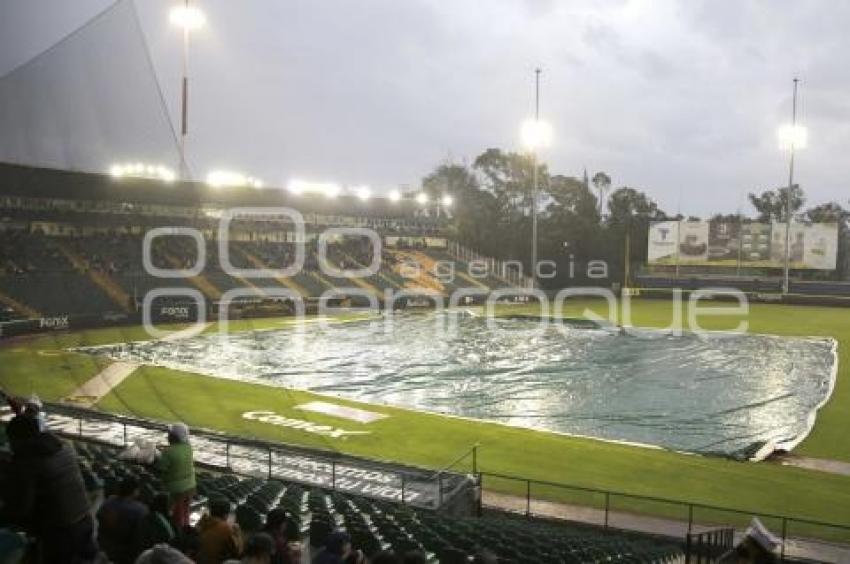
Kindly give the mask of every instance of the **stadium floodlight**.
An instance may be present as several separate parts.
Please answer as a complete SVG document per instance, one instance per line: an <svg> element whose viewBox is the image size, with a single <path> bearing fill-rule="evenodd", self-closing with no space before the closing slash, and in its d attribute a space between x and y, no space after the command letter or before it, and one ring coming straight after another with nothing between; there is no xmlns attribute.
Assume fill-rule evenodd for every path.
<svg viewBox="0 0 850 564"><path fill-rule="evenodd" d="M295 195L299 195L304 192L304 182L299 180L291 180L287 186L287 190L291 193Z"/></svg>
<svg viewBox="0 0 850 564"><path fill-rule="evenodd" d="M287 186L287 190L293 194L297 195L305 193L317 193L322 194L329 198L335 198L341 191L339 184L328 182L323 183L319 182L312 182L296 179L292 179Z"/></svg>
<svg viewBox="0 0 850 564"><path fill-rule="evenodd" d="M206 22L206 18L203 12L195 6L184 5L180 6L176 6L169 12L169 21L173 24L187 31L194 31L203 27Z"/></svg>
<svg viewBox="0 0 850 564"><path fill-rule="evenodd" d="M356 194L359 199L363 201L367 201L371 196L371 191L369 187L365 186L362 186L356 189Z"/></svg>
<svg viewBox="0 0 850 564"><path fill-rule="evenodd" d="M170 169L161 165L146 164L139 162L134 163L116 164L109 166L109 174L115 178L131 177L165 181L170 183L176 179L176 173Z"/></svg>
<svg viewBox="0 0 850 564"><path fill-rule="evenodd" d="M332 183L327 183L322 186L321 192L328 198L336 198L341 191L340 186L336 184Z"/></svg>
<svg viewBox="0 0 850 564"><path fill-rule="evenodd" d="M453 198L449 195L444 195L441 201L443 206L446 207L451 207L453 203Z"/></svg>
<svg viewBox="0 0 850 564"><path fill-rule="evenodd" d="M416 195L415 199L418 204L423 205L427 204L429 199L427 194L425 192L421 192Z"/></svg>
<svg viewBox="0 0 850 564"><path fill-rule="evenodd" d="M808 133L806 127L799 125L789 125L781 126L778 131L779 147L783 150L802 149L806 148L808 140Z"/></svg>
<svg viewBox="0 0 850 564"><path fill-rule="evenodd" d="M390 201L393 202L397 202L401 200L401 193L397 190L391 190L388 196Z"/></svg>
<svg viewBox="0 0 850 564"><path fill-rule="evenodd" d="M799 80L796 76L793 80L792 115L791 125L785 125L779 129L779 135L780 147L789 153L789 174L787 190L785 201L785 215L786 215L783 283L782 290L783 295L788 294L790 290L790 280L791 258L790 250L791 244L791 239L790 235L792 219L792 205L791 201L794 185L795 150L805 148L807 144L808 136L805 128L797 124L797 100Z"/></svg>
<svg viewBox="0 0 850 564"><path fill-rule="evenodd" d="M539 149L545 148L551 145L553 134L551 126L547 123L538 119L529 119L524 121L521 127L520 135L523 146L530 151L535 151Z"/></svg>
<svg viewBox="0 0 850 564"><path fill-rule="evenodd" d="M230 187L245 186L255 188L260 188L264 185L260 179L237 172L222 170L214 170L207 175L206 180L207 184L213 187Z"/></svg>
<svg viewBox="0 0 850 564"><path fill-rule="evenodd" d="M538 67L535 71L535 111L534 118L523 122L520 132L522 143L530 153L532 169L532 191L531 204L532 226L532 282L533 288L537 288L538 249L538 195L539 191L538 182L538 167L537 154L538 150L550 146L552 139L552 129L550 125L540 119L540 77L542 70Z"/></svg>
<svg viewBox="0 0 850 564"><path fill-rule="evenodd" d="M191 32L198 30L206 24L206 18L203 12L195 6L191 6L188 0L184 0L182 5L176 6L169 12L169 19L171 23L182 30L183 37L182 46L182 65L180 111L181 117L179 150L180 154L180 174L183 179L189 179L189 170L186 159L186 148L189 129L188 121L189 117L189 45Z"/></svg>

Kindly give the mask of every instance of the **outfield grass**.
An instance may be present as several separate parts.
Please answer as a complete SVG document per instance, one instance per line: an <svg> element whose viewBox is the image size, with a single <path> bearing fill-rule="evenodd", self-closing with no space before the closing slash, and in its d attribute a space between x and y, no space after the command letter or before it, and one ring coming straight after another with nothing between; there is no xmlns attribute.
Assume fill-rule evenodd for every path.
<svg viewBox="0 0 850 564"><path fill-rule="evenodd" d="M197 426L437 468L442 467L475 443L480 443L479 467L485 471L733 508L781 514L850 525L850 478L766 463L752 464L629 446L373 405L364 408L388 413L391 417L364 426L344 420L293 410L295 405L320 396L256 384L218 379L156 367L142 367L99 403L100 409L167 420L180 419ZM840 341L839 379L832 399L822 412L814 433L799 447L799 453L850 461L850 444L842 437L850 417L850 397L847 348L850 343L850 315L842 309L755 304L748 319L751 331L787 335L831 335ZM18 341L0 351L1 382L19 394L36 390L48 399L57 399L100 369L98 361L77 353L43 356L66 346L137 340L145 335L139 328L119 330L111 329ZM333 440L241 418L243 411L268 410L290 417L313 420L351 430L371 430L372 434ZM671 318L670 301L635 301L632 323L644 326L666 326ZM618 499L619 507L654 514L683 517L681 510L659 504ZM536 496L599 505L600 498L543 487L534 490ZM525 495L524 485L488 478L485 487ZM280 326L280 319L232 324L231 330L265 329ZM582 300L567 307L568 315L580 315L586 307L600 312L602 303ZM729 329L738 319L702 319L706 328ZM506 311L535 314L535 307L509 307ZM363 405L336 399L336 404Z"/></svg>

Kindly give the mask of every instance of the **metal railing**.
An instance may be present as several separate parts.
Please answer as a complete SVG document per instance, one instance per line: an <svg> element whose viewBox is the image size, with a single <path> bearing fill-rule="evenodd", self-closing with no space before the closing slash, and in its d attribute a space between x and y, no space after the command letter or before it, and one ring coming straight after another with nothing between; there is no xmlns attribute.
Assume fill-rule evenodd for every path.
<svg viewBox="0 0 850 564"><path fill-rule="evenodd" d="M805 518L717 506L706 504L532 479L478 470L479 482L483 491L498 496L502 492L512 492L508 497L496 500L495 507L523 514L528 517L556 518L599 525L603 527L657 534L684 539L688 536L720 528L745 529L753 517L757 517L782 540L781 558L803 556L825 549L838 553L850 562L850 525L824 522ZM483 494L479 514L486 504Z"/></svg>
<svg viewBox="0 0 850 564"><path fill-rule="evenodd" d="M829 550L838 555L834 561L850 561L850 525L831 523L805 518L588 487L483 471L478 466L478 444L472 446L444 467L434 470L337 452L257 439L239 438L196 427L192 431L196 457L200 464L230 470L240 474L261 475L440 510L454 494L471 484L481 487L482 495L477 496L479 515L485 504L483 492L492 495L510 494L494 506L530 517L555 518L598 525L604 528L634 531L686 539L721 528L742 530L756 516L782 539L781 557L806 557ZM154 420L107 413L60 404L47 404L48 426L56 432L124 447L139 438L163 438L168 425ZM351 482L370 473L374 483L383 481L385 488L356 489ZM471 459L469 470L462 469L463 462Z"/></svg>
<svg viewBox="0 0 850 564"><path fill-rule="evenodd" d="M228 470L240 474L283 479L356 494L439 510L451 497L470 484L467 476L450 472L450 465L435 472L431 469L360 456L314 447L306 447L285 443L231 436L207 429L192 428L192 444L196 462L203 466ZM168 425L158 421L137 417L114 414L63 404L47 403L45 407L48 428L63 435L101 442L118 447L125 447L140 439L157 443L165 438Z"/></svg>
<svg viewBox="0 0 850 564"><path fill-rule="evenodd" d="M520 270L514 269L516 261L504 261L483 255L455 241L448 241L447 251L457 259L468 263L474 261L480 264L486 264L489 272L494 276L514 287L527 288L532 287L532 278L523 274Z"/></svg>
<svg viewBox="0 0 850 564"><path fill-rule="evenodd" d="M686 536L685 551L685 564L711 564L715 562L727 552L733 548L735 539L735 531L731 528L724 528L697 533L691 533Z"/></svg>

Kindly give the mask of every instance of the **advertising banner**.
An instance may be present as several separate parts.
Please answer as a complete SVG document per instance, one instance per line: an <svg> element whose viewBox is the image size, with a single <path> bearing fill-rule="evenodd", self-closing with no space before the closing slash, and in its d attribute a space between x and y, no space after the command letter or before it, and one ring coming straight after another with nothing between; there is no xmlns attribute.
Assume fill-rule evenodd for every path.
<svg viewBox="0 0 850 564"><path fill-rule="evenodd" d="M678 243L679 257L679 263L704 263L708 261L709 255L708 251L709 243L709 225L705 222L695 222L687 221L679 223L679 239Z"/></svg>
<svg viewBox="0 0 850 564"><path fill-rule="evenodd" d="M782 223L727 222L685 221L680 222L667 221L653 223L650 227L648 237L648 263L667 265L702 265L713 266L783 268L785 260L786 225ZM838 224L814 224L792 223L790 229L790 261L792 269L808 269L831 270L836 269L838 241Z"/></svg>
<svg viewBox="0 0 850 564"><path fill-rule="evenodd" d="M679 222L670 221L666 222L657 222L650 225L649 232L648 259L650 264L675 264L678 253L678 244Z"/></svg>

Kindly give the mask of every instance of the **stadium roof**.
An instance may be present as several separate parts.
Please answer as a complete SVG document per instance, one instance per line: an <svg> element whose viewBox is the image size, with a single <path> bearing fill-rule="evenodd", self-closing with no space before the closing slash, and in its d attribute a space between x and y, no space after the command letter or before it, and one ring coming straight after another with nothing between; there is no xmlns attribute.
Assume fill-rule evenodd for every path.
<svg viewBox="0 0 850 564"><path fill-rule="evenodd" d="M204 183L176 181L168 183L164 181L129 177L116 178L108 174L98 174L0 163L0 196L96 201L196 207L203 205L222 207L253 206L260 207L287 206L301 211L335 215L373 216L387 218L412 216L418 207L414 202L407 200L393 202L386 198L374 197L365 201L355 196L341 195L333 199L319 194L305 194L295 195L281 188L212 187Z"/></svg>

